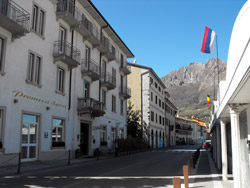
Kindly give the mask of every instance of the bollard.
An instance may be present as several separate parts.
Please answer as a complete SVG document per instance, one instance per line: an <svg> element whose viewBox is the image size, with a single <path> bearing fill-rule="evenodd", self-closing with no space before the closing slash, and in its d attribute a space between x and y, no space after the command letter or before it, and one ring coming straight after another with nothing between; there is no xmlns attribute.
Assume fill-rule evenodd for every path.
<svg viewBox="0 0 250 188"><path fill-rule="evenodd" d="M178 177L174 177L173 180L173 187L176 188L181 188L181 178Z"/></svg>
<svg viewBox="0 0 250 188"><path fill-rule="evenodd" d="M70 160L71 154L70 156L71 151L69 149L68 158L68 165L71 165Z"/></svg>
<svg viewBox="0 0 250 188"><path fill-rule="evenodd" d="M183 167L184 180L185 188L187 188L189 187L188 172L188 166L186 165L184 166Z"/></svg>
<svg viewBox="0 0 250 188"><path fill-rule="evenodd" d="M190 175L193 175L193 160L191 158L189 161L190 171Z"/></svg>
<svg viewBox="0 0 250 188"><path fill-rule="evenodd" d="M19 152L18 161L17 175L18 174L20 174L21 160L21 152Z"/></svg>

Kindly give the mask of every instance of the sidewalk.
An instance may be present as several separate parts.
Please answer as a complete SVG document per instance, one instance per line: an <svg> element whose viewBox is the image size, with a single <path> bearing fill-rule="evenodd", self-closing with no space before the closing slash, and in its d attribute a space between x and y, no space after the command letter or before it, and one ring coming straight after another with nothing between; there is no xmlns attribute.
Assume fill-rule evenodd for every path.
<svg viewBox="0 0 250 188"><path fill-rule="evenodd" d="M199 159L197 163L197 166L195 172L193 176L190 176L190 187L198 187L217 188L224 188L222 187L229 188L233 188L233 182L232 180L225 182L226 181L222 181L222 175L218 173L218 172L215 167L215 165L212 159L211 154L209 151L201 150L201 154Z"/></svg>
<svg viewBox="0 0 250 188"><path fill-rule="evenodd" d="M30 163L22 163L20 169L20 175L26 175L33 172L37 170L51 170L55 168L65 168L65 166L74 165L78 164L79 163L87 163L96 162L98 158L94 157L81 157L83 158L75 159L71 159L69 165L67 159L58 160L54 161L38 161ZM4 177L5 176L12 176L17 175L18 166L16 165L14 166L4 166L0 167L0 178ZM104 156L99 157L99 161L114 158L114 155L106 155Z"/></svg>

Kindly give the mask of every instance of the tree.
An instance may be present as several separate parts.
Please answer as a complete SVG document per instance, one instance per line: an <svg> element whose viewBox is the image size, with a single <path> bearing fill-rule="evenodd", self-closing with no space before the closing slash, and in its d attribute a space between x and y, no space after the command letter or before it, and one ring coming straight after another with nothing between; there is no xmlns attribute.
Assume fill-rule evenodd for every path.
<svg viewBox="0 0 250 188"><path fill-rule="evenodd" d="M140 122L141 118L140 117L140 110L133 110L134 105L132 104L130 100L128 101L127 116L127 130L128 136L132 137L133 138L142 138L142 129L139 122Z"/></svg>

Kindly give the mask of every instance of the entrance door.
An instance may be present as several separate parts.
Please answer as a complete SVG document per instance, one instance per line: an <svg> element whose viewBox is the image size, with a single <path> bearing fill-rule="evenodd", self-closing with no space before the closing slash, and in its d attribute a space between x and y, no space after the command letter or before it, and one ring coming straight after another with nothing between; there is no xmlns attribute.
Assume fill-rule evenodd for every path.
<svg viewBox="0 0 250 188"><path fill-rule="evenodd" d="M81 123L80 132L80 148L83 155L88 155L89 143L89 124L85 123Z"/></svg>
<svg viewBox="0 0 250 188"><path fill-rule="evenodd" d="M37 158L38 132L38 116L23 114L22 134L22 142L21 147L22 161L29 161L36 160Z"/></svg>

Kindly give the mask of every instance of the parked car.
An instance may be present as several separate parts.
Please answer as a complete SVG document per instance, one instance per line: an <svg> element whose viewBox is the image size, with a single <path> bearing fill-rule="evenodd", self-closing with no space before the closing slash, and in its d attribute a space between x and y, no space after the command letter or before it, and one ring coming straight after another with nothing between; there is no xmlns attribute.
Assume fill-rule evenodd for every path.
<svg viewBox="0 0 250 188"><path fill-rule="evenodd" d="M207 140L203 143L202 148L205 149L210 149L211 147L211 140Z"/></svg>

